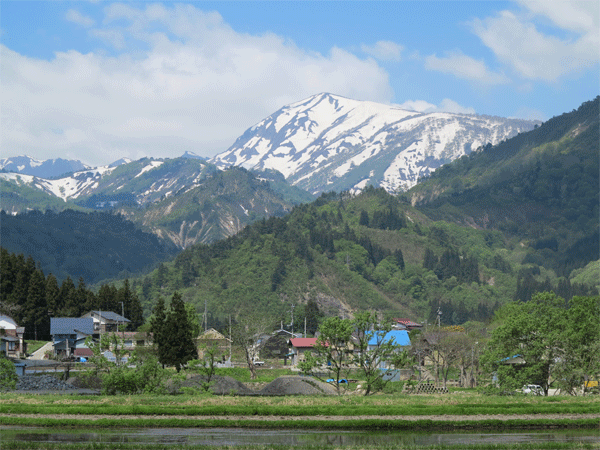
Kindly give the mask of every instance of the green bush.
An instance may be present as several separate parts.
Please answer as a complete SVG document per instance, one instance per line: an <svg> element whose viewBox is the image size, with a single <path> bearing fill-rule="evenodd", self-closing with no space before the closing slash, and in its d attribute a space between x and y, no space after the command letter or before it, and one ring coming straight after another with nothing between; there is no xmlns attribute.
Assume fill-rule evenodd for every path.
<svg viewBox="0 0 600 450"><path fill-rule="evenodd" d="M121 394L139 394L144 393L161 394L166 392L165 382L167 377L167 371L161 368L156 357L150 356L136 367L118 366L113 368L102 376L102 390L104 394L112 395Z"/></svg>
<svg viewBox="0 0 600 450"><path fill-rule="evenodd" d="M4 357L0 357L0 391L11 390L15 389L18 378L16 373L16 369L13 362L8 359Z"/></svg>

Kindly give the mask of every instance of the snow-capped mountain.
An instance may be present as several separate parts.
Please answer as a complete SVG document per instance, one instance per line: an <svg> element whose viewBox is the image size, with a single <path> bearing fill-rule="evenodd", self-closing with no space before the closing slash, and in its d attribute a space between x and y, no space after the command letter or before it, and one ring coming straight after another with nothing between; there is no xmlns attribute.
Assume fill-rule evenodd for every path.
<svg viewBox="0 0 600 450"><path fill-rule="evenodd" d="M331 94L323 93L284 107L249 129L226 151L210 160L220 168L233 165L256 169L274 169L284 174L288 182L313 193L359 189L369 184L383 187L390 192L402 191L414 186L419 178L426 176L440 166L489 143L494 144L520 133L533 129L537 122L517 119L447 113L421 113L372 102L353 100Z"/></svg>
<svg viewBox="0 0 600 450"><path fill-rule="evenodd" d="M89 169L89 167L78 160L68 160L60 158L45 160L38 160L29 156L19 156L15 157L0 159L0 168L8 172L21 173L26 175L30 175L42 178L55 178L68 173Z"/></svg>
<svg viewBox="0 0 600 450"><path fill-rule="evenodd" d="M215 171L214 166L210 166L202 159L193 159L193 163L188 159L180 158L160 160L145 158L135 161L131 161L124 158L109 165L73 173L63 178L50 179L17 173L0 173L0 180L11 182L19 186L26 185L40 190L65 200L77 200L81 198L88 198L88 202L123 202L125 198L129 202L140 204L170 196L181 189L193 187L202 181L207 174ZM85 205L95 207L95 203Z"/></svg>

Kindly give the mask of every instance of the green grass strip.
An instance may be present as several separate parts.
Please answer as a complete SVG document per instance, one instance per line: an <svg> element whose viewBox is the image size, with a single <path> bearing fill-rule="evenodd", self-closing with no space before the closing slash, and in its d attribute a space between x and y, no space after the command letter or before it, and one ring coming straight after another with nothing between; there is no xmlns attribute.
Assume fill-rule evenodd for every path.
<svg viewBox="0 0 600 450"><path fill-rule="evenodd" d="M292 407L288 406L268 405L163 405L159 404L151 405L75 404L13 404L0 405L0 414L67 414L90 415L102 414L108 415L238 415L293 416L331 415L344 416L355 416L358 407L361 415L483 415L506 414L577 414L598 413L599 403L550 404L452 405L390 405L383 408L378 405L319 405L313 406L299 405Z"/></svg>
<svg viewBox="0 0 600 450"><path fill-rule="evenodd" d="M598 428L599 424L599 419L559 419L555 420L543 419L526 420L522 419L500 420L495 419L467 421L437 421L425 419L415 421L376 419L320 420L261 420L185 419L162 418L148 419L78 419L66 421L62 419L40 418L0 417L0 425L12 425L69 428L87 428L91 427L114 428L233 428L289 430L299 429L322 430L361 430L365 431L388 430L436 431L462 430L569 429Z"/></svg>

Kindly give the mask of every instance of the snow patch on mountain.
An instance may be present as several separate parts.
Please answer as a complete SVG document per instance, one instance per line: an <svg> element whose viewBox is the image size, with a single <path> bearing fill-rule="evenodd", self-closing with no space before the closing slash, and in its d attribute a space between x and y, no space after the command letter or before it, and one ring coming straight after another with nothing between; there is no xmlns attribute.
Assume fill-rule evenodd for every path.
<svg viewBox="0 0 600 450"><path fill-rule="evenodd" d="M320 94L286 106L247 130L228 150L214 157L211 161L220 168L236 165L255 170L273 169L282 173L290 183L315 193L328 189L343 190L365 185L365 180L372 184L381 186L390 191L404 190L413 186L420 176L427 175L441 165L468 153L489 142L493 144L534 127L536 121L447 113L421 113L372 102L353 100L330 94Z"/></svg>
<svg viewBox="0 0 600 450"><path fill-rule="evenodd" d="M137 178L146 172L162 165L163 163L163 161L151 161L150 164L146 165L134 178Z"/></svg>

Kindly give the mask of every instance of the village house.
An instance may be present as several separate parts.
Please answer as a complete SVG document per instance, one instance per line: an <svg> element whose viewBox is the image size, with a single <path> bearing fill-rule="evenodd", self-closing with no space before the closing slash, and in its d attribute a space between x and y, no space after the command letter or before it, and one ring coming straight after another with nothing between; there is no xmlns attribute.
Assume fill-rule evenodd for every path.
<svg viewBox="0 0 600 450"><path fill-rule="evenodd" d="M410 331L415 329L419 329L423 328L423 324L417 323L409 319L397 318L394 319L392 319L393 324L392 328L396 330L403 330Z"/></svg>
<svg viewBox="0 0 600 450"><path fill-rule="evenodd" d="M392 330L386 333L382 331L375 332L368 343L368 350L373 351L383 344L391 341L395 345L401 346L400 351L404 350L411 346L410 339L407 330ZM377 362L380 369L389 369L390 365L389 361L382 360Z"/></svg>
<svg viewBox="0 0 600 450"><path fill-rule="evenodd" d="M289 356L290 356L292 360L291 362L294 366L304 359L304 353L311 350L314 346L316 344L317 338L293 338L288 341L288 346L290 350Z"/></svg>
<svg viewBox="0 0 600 450"><path fill-rule="evenodd" d="M102 334L110 332L123 331L126 324L130 322L130 320L116 313L109 311L91 311L80 317L83 318L90 318L93 320L94 328L94 334L97 339L101 333Z"/></svg>
<svg viewBox="0 0 600 450"><path fill-rule="evenodd" d="M152 342L151 334L144 332L130 332L121 331L108 333L105 335L111 338L114 336L119 340L122 341L122 345L124 350L130 352L134 350L135 348L151 346Z"/></svg>
<svg viewBox="0 0 600 450"><path fill-rule="evenodd" d="M50 333L52 337L55 356L68 358L72 356L81 357L88 357L92 355L91 350L86 346L85 342L88 337L93 337L94 331L94 324L92 318L50 318Z"/></svg>
<svg viewBox="0 0 600 450"><path fill-rule="evenodd" d="M197 339L198 358L201 359L204 357L204 349L214 346L213 345L217 347L217 352L216 359L220 361L224 362L229 358L231 346L231 340L213 328L210 328L200 335Z"/></svg>
<svg viewBox="0 0 600 450"><path fill-rule="evenodd" d="M23 338L25 327L19 327L12 317L5 315L0 315L0 352L7 357L16 358L20 358L26 355L26 343Z"/></svg>

